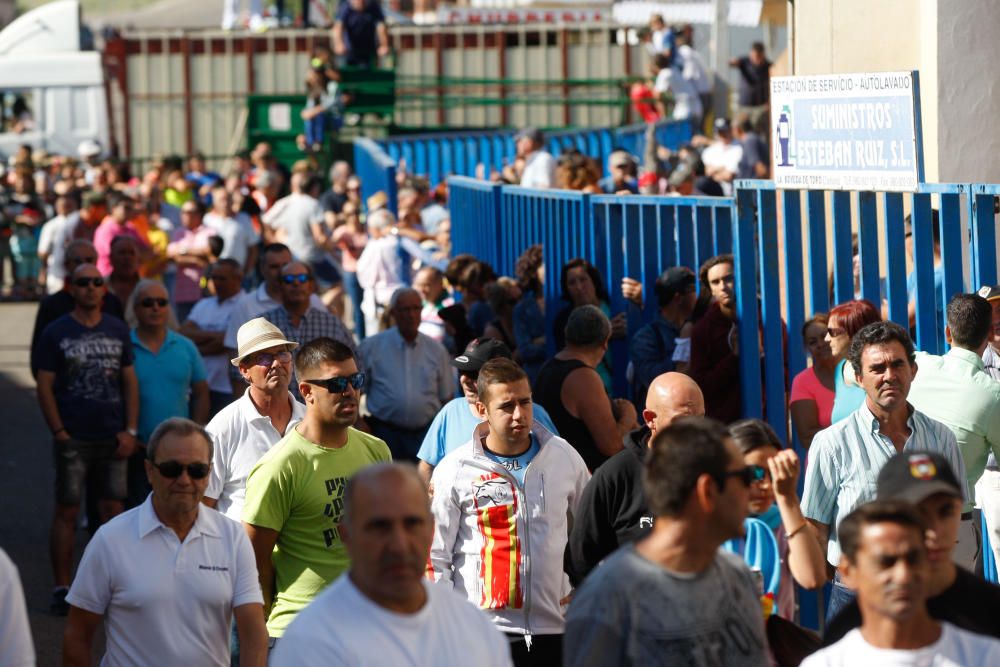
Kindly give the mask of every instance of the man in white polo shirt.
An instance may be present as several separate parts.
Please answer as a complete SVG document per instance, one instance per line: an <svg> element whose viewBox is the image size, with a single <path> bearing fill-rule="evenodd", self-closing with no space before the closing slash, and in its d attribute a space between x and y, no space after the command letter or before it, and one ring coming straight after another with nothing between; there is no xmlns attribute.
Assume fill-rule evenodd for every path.
<svg viewBox="0 0 1000 667"><path fill-rule="evenodd" d="M142 505L119 516L103 526L88 545L67 599L71 607L63 644L64 664L90 665L93 635L103 620L108 637L103 665L230 665L229 627L234 615L242 648L241 665L266 665L267 641L261 594L251 545L240 526L201 504L211 464L213 444L207 432L192 421L175 417L160 424L147 445L146 471L154 491Z"/></svg>
<svg viewBox="0 0 1000 667"><path fill-rule="evenodd" d="M305 406L294 399L288 389L292 374L292 351L298 344L285 339L278 328L263 318L257 317L239 328L239 353L230 361L248 385L242 397L224 408L205 426L215 443L211 474L203 502L240 523L245 498L247 477L260 458L284 437L305 416Z"/></svg>

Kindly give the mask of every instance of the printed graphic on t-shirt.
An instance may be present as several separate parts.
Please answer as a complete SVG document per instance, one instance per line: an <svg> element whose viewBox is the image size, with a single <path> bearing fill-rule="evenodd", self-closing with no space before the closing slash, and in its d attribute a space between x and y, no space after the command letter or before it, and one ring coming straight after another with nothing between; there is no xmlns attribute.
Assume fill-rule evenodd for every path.
<svg viewBox="0 0 1000 667"><path fill-rule="evenodd" d="M119 379L122 359L123 341L99 331L83 333L76 337L62 339L59 344L66 363L66 389L70 394L101 402L112 402L121 400Z"/></svg>
<svg viewBox="0 0 1000 667"><path fill-rule="evenodd" d="M343 514L344 502L344 494L348 478L343 476L329 479L324 482L329 499L324 509L324 515L330 519L331 525L323 530L323 536L325 544L328 548L340 542L339 525Z"/></svg>
<svg viewBox="0 0 1000 667"><path fill-rule="evenodd" d="M482 538L481 560L479 576L482 588L482 593L479 604L484 609L522 608L524 602L521 577L521 541L516 520L518 499L511 482L497 473L488 473L473 482L473 495L478 527Z"/></svg>

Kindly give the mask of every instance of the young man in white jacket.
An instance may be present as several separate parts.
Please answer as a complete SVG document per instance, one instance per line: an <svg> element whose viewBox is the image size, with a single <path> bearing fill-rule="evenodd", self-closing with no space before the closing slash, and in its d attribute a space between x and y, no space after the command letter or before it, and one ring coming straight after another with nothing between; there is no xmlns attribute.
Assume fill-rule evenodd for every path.
<svg viewBox="0 0 1000 667"><path fill-rule="evenodd" d="M471 440L446 456L434 471L432 481L435 530L430 556L436 580L461 592L485 612L510 641L515 666L561 664L561 644L564 627L564 606L572 589L563 570L563 555L579 498L590 476L582 459L571 445L533 422L531 392L525 372L510 359L498 358L488 361L479 371L477 411L484 422L474 429Z"/></svg>

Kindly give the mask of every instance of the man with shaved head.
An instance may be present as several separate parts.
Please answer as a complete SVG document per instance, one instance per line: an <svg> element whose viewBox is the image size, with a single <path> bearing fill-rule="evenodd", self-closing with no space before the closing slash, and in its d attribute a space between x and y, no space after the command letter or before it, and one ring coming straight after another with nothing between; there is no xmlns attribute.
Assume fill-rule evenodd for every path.
<svg viewBox="0 0 1000 667"><path fill-rule="evenodd" d="M448 587L432 584L423 575L433 535L433 523L426 487L412 464L375 464L357 472L347 485L340 534L351 560L350 569L314 600L290 625L269 661L272 666L316 664L411 664L449 666L470 665L486 667L511 665L507 643L485 615Z"/></svg>
<svg viewBox="0 0 1000 667"><path fill-rule="evenodd" d="M578 585L594 567L623 544L632 542L648 533L652 527L653 518L643 493L641 480L644 463L652 437L681 416L705 416L704 397L696 382L684 373L669 372L657 376L650 385L646 397L646 406L642 413L643 426L627 434L623 439L624 449L596 470L582 495L577 519L574 523L566 551L564 566L574 585Z"/></svg>

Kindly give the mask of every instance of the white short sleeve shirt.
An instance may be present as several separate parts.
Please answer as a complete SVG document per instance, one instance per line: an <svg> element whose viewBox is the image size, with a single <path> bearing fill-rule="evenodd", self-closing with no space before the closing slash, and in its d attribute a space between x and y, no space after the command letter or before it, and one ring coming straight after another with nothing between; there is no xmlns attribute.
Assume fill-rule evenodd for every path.
<svg viewBox="0 0 1000 667"><path fill-rule="evenodd" d="M226 332L229 325L230 317L244 297L242 291L221 303L218 297L212 296L203 298L196 303L189 314L188 319L195 323L202 330L212 332ZM230 393L232 389L229 379L229 373L230 363L228 354L224 352L203 356L210 391Z"/></svg>
<svg viewBox="0 0 1000 667"><path fill-rule="evenodd" d="M244 395L221 410L206 426L214 441L213 462L205 497L218 499L217 510L239 523L245 499L247 477L260 458L274 446L302 420L305 414L305 406L288 394L292 409L292 416L283 434L277 431L269 418L259 413L250 398L248 388Z"/></svg>
<svg viewBox="0 0 1000 667"><path fill-rule="evenodd" d="M130 665L198 665L226 667L230 660L230 634L234 607L263 603L252 547L241 525L202 505L196 521L183 543L156 515L150 495L143 504L112 519L99 530L87 547L66 601L75 607L104 616L107 639L103 667Z"/></svg>
<svg viewBox="0 0 1000 667"><path fill-rule="evenodd" d="M305 665L350 665L354 667L408 666L463 667L473 665L477 667L505 667L511 664L509 644L483 613L453 591L445 587L423 582L428 595L426 605L414 614L400 614L385 609L374 603L355 586L348 574L343 574L296 617L283 635L269 661L271 667L299 667Z"/></svg>

